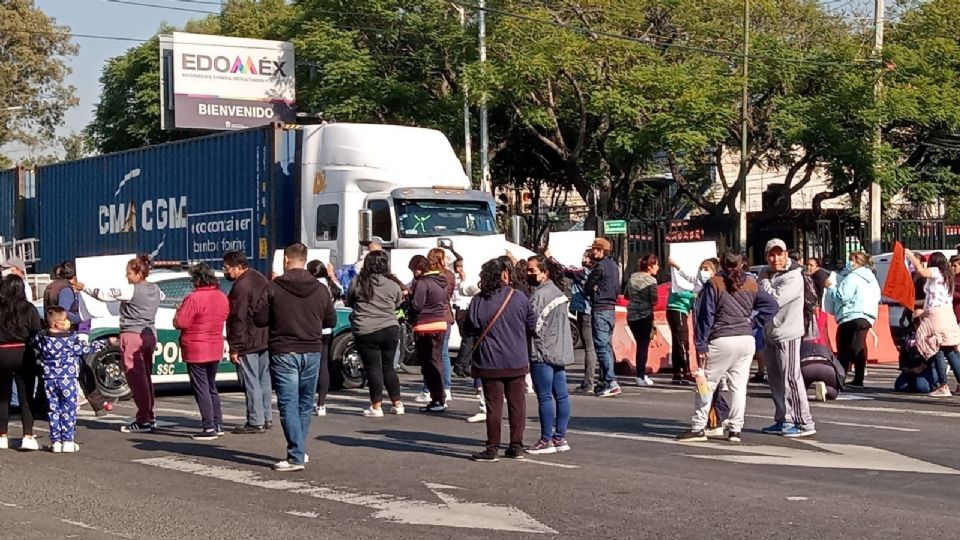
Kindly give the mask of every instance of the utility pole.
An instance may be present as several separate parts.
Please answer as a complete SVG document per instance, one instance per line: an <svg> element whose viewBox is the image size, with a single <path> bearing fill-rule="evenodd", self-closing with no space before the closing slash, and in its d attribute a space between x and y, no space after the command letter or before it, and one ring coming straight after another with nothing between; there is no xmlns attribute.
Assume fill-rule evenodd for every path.
<svg viewBox="0 0 960 540"><path fill-rule="evenodd" d="M480 134L481 140L480 144L481 178L481 190L485 192L490 192L490 176L489 157L488 153L489 147L489 140L486 98L481 98L480 107ZM485 0L478 0L479 54L479 59L482 64L486 62L486 53Z"/></svg>
<svg viewBox="0 0 960 540"><path fill-rule="evenodd" d="M737 245L740 252L743 256L747 256L747 244L748 184L747 180L748 168L748 130L749 94L749 0L744 0L743 25L743 56L742 61L743 65L741 129L740 169L739 176L742 180L741 190L739 196L739 203ZM722 163L716 165L721 168Z"/></svg>
<svg viewBox="0 0 960 540"><path fill-rule="evenodd" d="M870 189L870 213L869 217L870 249L873 254L878 254L882 251L881 240L882 218L882 190L877 178L880 171L881 124L878 118L874 139L874 150L873 179ZM884 0L875 0L875 33L874 56L878 63L882 62L884 34ZM875 103L879 103L882 99L883 83L883 69L879 67L874 90Z"/></svg>
<svg viewBox="0 0 960 540"><path fill-rule="evenodd" d="M464 95L463 113L464 117L464 146L465 150L464 159L465 171L468 178L472 183L473 178L472 169L472 150L471 127L470 108L468 96L468 89L466 83L466 77L464 76L462 87ZM454 7L459 13L461 27L465 32L466 26L466 9L455 4Z"/></svg>

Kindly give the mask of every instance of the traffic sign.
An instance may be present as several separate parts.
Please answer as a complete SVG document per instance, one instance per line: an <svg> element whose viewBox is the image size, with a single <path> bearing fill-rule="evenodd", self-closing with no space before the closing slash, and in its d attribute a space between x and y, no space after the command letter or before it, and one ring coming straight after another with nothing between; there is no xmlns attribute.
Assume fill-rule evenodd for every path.
<svg viewBox="0 0 960 540"><path fill-rule="evenodd" d="M624 220L609 220L604 222L604 235L623 235L627 234L627 222Z"/></svg>

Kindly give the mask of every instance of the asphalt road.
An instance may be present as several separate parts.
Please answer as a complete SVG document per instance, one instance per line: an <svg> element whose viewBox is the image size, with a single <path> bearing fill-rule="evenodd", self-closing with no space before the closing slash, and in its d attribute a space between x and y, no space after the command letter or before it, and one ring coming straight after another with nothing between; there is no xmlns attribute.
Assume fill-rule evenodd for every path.
<svg viewBox="0 0 960 540"><path fill-rule="evenodd" d="M163 395L157 404L162 431L152 435L119 433L118 428L132 413L132 402L119 403L114 415L99 419L86 412L80 422L78 455L0 451L0 515L7 538L459 538L852 538L957 537L960 524L955 502L960 499L960 398L942 399L889 393L894 371L872 369L859 399L813 405L819 433L813 440L788 440L758 433L774 411L765 386L751 385L743 445L716 442L680 445L671 440L689 422L694 390L666 385L640 389L624 381L624 395L614 399L574 396L569 453L491 464L470 462L469 453L481 448L485 427L463 421L477 409L467 380L457 380L451 411L441 417L419 414L412 399L419 386L416 375L403 376L408 412L405 417L363 418L359 413L366 401L364 390L331 394L328 417L314 418L309 445L311 462L303 473L275 473L268 467L283 456L284 442L278 427L264 435L228 435L215 442L194 442L188 436L198 428L198 413L190 395ZM243 394L223 394L225 421L231 426L243 421ZM527 445L536 442L538 429L534 396L528 396Z"/></svg>

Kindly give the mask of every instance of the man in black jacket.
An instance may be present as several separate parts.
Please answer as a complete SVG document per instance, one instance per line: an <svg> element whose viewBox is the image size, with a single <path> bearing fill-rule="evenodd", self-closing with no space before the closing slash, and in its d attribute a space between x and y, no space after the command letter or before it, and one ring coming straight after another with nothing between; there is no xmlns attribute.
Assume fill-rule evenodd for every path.
<svg viewBox="0 0 960 540"><path fill-rule="evenodd" d="M614 369L615 362L612 341L616 317L615 312L620 285L620 270L617 264L609 257L613 247L609 240L599 237L591 246L595 266L590 273L584 288L584 292L591 305L592 315L592 332L600 368L600 376L596 392L599 397L612 397L620 394L621 390L615 376Z"/></svg>
<svg viewBox="0 0 960 540"><path fill-rule="evenodd" d="M323 329L335 327L336 314L329 292L305 268L307 260L307 247L301 243L289 245L284 251L284 274L275 279L266 289L255 310L255 321L258 326L269 328L270 367L277 396L281 423L287 443L287 459L274 464L274 470L282 472L302 471L307 460L306 443L312 414L323 345Z"/></svg>
<svg viewBox="0 0 960 540"><path fill-rule="evenodd" d="M243 377L246 406L246 424L233 430L234 434L259 434L272 427L272 393L269 368L268 331L255 325L252 310L269 285L269 281L257 270L249 268L249 260L242 251L230 251L223 256L223 270L226 278L234 283L229 295L230 309L226 326L230 360Z"/></svg>

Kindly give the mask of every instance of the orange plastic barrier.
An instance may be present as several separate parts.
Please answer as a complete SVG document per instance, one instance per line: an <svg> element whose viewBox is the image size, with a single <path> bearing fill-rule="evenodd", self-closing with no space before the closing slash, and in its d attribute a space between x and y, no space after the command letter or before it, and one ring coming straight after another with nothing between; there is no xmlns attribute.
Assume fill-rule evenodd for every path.
<svg viewBox="0 0 960 540"><path fill-rule="evenodd" d="M899 363L899 354L894 344L893 338L890 330L889 309L888 305L881 305L879 310L878 317L874 328L877 338L868 332L867 338L868 358L868 363ZM831 342L836 350L836 335L838 326L835 319L832 315L828 315L828 331Z"/></svg>
<svg viewBox="0 0 960 540"><path fill-rule="evenodd" d="M624 376L636 376L636 342L628 326L627 321L626 309L617 307L615 326L613 338L613 347L615 358L615 373ZM658 336L650 344L647 366L647 374L654 373L663 370L669 370L671 366L670 358L672 338L666 316L666 310L655 310L654 315L654 325L658 332ZM693 321L691 316L688 321L691 330L690 335L689 351L695 351L692 326Z"/></svg>

